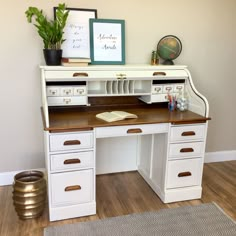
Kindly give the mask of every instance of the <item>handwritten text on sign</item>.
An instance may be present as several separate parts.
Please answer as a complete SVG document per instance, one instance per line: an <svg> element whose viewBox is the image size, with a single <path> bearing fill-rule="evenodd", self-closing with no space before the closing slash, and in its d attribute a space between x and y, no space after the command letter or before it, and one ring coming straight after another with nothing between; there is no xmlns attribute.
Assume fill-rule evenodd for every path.
<svg viewBox="0 0 236 236"><path fill-rule="evenodd" d="M122 59L122 51L121 30L121 26L120 24L104 23L106 24L102 23L96 22L98 23L94 23L94 38L93 36L94 44L94 60L97 61L121 61Z"/></svg>
<svg viewBox="0 0 236 236"><path fill-rule="evenodd" d="M66 26L64 30L64 37L62 38L66 39L62 45L63 53L63 57L82 57L89 58L90 56L90 49L89 28L89 18L94 18L94 12L84 11L70 11L68 17Z"/></svg>

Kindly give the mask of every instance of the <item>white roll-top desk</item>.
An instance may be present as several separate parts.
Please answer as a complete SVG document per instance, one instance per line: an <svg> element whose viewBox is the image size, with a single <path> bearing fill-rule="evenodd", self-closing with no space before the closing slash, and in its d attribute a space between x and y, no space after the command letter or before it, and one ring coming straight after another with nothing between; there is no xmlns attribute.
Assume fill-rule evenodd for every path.
<svg viewBox="0 0 236 236"><path fill-rule="evenodd" d="M128 171L138 171L159 197L165 203L201 198L202 188L201 186L204 158L209 108L206 98L195 89L190 73L185 66L160 66L138 65L128 65L124 66L93 66L81 67L41 66L42 98L42 114L44 125L45 153L48 187L49 217L51 221L96 214L96 187L96 174L104 174ZM96 114L106 111L113 111L120 110L136 114L139 118L112 122L107 122L96 118ZM183 112L177 110L169 112L167 104L169 93L177 97L181 93L188 97L188 110Z"/></svg>

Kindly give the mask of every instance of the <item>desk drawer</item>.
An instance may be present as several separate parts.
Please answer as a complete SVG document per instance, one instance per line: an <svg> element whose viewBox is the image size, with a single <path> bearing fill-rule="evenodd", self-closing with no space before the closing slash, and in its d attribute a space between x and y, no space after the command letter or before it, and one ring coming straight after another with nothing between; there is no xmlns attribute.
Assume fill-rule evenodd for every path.
<svg viewBox="0 0 236 236"><path fill-rule="evenodd" d="M185 157L200 157L203 155L204 151L204 142L189 142L185 143L182 143L170 144L169 151L169 159Z"/></svg>
<svg viewBox="0 0 236 236"><path fill-rule="evenodd" d="M205 137L205 133L206 125L204 124L200 124L202 125L194 125L176 126L172 126L171 129L170 136L170 140L171 142L175 141L179 141L198 140L203 140Z"/></svg>
<svg viewBox="0 0 236 236"><path fill-rule="evenodd" d="M87 94L87 90L86 86L47 86L46 90L47 92L47 96L49 97L53 96L54 97L61 97L59 96L65 97L78 96L85 95Z"/></svg>
<svg viewBox="0 0 236 236"><path fill-rule="evenodd" d="M86 86L75 86L73 89L73 94L76 96L82 95L86 95L87 94L87 90Z"/></svg>
<svg viewBox="0 0 236 236"><path fill-rule="evenodd" d="M168 167L166 187L169 188L174 188L192 186L200 185L201 184L202 172L202 159L200 158L194 158L196 159L181 160L169 161L168 163Z"/></svg>
<svg viewBox="0 0 236 236"><path fill-rule="evenodd" d="M161 85L153 85L152 88L152 94L161 94L163 90L163 86Z"/></svg>
<svg viewBox="0 0 236 236"><path fill-rule="evenodd" d="M91 170L85 170L72 172L53 174L51 176L51 184L52 204L53 206L60 205L64 205L77 204L89 202L93 200L94 196L94 173L93 169L89 169Z"/></svg>
<svg viewBox="0 0 236 236"><path fill-rule="evenodd" d="M97 138L112 137L126 136L137 135L149 134L160 133L164 133L168 132L168 124L162 123L164 124L158 124L144 125L140 125L122 126L104 127L100 128L96 128L96 136Z"/></svg>
<svg viewBox="0 0 236 236"><path fill-rule="evenodd" d="M87 103L87 98L86 96L82 96L66 97L56 97L50 96L52 97L47 97L48 105L51 106L62 106L79 105L86 105Z"/></svg>
<svg viewBox="0 0 236 236"><path fill-rule="evenodd" d="M92 148L93 146L93 133L91 132L80 132L82 133L68 134L60 134L50 135L49 142L50 147L50 151L55 151L72 150L76 150L74 149L80 150L78 149Z"/></svg>
<svg viewBox="0 0 236 236"><path fill-rule="evenodd" d="M151 102L167 102L168 100L168 98L167 94L153 94L155 95L151 95Z"/></svg>
<svg viewBox="0 0 236 236"><path fill-rule="evenodd" d="M61 154L50 155L51 165L51 169L52 171L61 170L68 170L78 168L94 167L94 155L93 151L89 151L87 152L77 152L73 153Z"/></svg>

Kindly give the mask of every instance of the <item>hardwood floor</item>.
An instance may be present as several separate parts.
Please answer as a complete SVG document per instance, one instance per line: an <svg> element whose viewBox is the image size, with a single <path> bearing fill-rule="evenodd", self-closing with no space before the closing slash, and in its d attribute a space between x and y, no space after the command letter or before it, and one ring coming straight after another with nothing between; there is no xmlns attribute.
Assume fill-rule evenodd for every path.
<svg viewBox="0 0 236 236"><path fill-rule="evenodd" d="M172 208L187 205L197 205L202 203L213 202L217 203L225 212L235 220L236 220L236 161L228 161L230 162L210 163L204 165L203 186L203 195L201 200L184 201L182 202L168 204L164 204L146 183L137 172L130 172L106 175L101 175L97 177L97 214L93 216L84 217L54 222L49 222L48 217L48 210L46 209L41 217L25 221L19 220L15 212L12 201L12 186L0 187L0 208L1 212L0 217L0 236L24 236L28 235L41 236L43 235L43 228L51 225L60 225L84 221L88 221L128 214L149 211L153 211L165 208Z"/></svg>

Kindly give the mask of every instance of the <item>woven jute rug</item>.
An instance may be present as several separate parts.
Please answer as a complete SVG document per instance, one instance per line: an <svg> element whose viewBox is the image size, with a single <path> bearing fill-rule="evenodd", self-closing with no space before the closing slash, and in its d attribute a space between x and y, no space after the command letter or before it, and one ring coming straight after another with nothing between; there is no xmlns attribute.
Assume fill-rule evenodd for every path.
<svg viewBox="0 0 236 236"><path fill-rule="evenodd" d="M214 203L208 203L195 206L187 206L171 209L164 209L154 212L147 212L115 217L88 222L84 222L59 226L44 228L44 236L122 236L133 236L142 235L147 236L151 235L166 236L183 236L187 235L196 236L236 236L236 223L224 213L222 209Z"/></svg>

